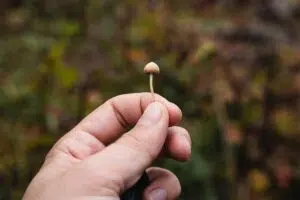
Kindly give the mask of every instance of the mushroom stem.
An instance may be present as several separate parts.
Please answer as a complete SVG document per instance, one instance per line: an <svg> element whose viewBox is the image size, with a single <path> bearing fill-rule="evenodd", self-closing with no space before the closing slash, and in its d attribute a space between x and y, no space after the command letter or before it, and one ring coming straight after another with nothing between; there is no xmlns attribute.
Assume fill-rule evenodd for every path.
<svg viewBox="0 0 300 200"><path fill-rule="evenodd" d="M153 95L154 93L153 80L153 74L151 74L153 73L149 74L149 80L150 90Z"/></svg>

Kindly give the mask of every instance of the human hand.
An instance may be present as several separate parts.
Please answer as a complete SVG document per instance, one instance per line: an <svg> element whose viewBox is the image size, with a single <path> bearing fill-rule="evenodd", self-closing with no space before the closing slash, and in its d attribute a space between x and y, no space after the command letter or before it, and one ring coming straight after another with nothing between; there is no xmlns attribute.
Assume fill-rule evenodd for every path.
<svg viewBox="0 0 300 200"><path fill-rule="evenodd" d="M180 184L176 176L169 171L161 168L152 167L148 168L154 160L161 156L167 156L180 161L188 160L191 153L191 141L188 132L184 129L175 125L181 121L181 111L175 104L171 103L159 95L155 95L156 102L150 93L139 93L117 96L107 101L89 115L55 144L46 157L43 165L26 190L23 200L46 200L50 199L65 200L69 199L76 200L118 200L121 194L135 184L146 169L151 182L144 192L144 199L151 200L173 200L179 196L181 189ZM131 126L135 127L128 131Z"/></svg>

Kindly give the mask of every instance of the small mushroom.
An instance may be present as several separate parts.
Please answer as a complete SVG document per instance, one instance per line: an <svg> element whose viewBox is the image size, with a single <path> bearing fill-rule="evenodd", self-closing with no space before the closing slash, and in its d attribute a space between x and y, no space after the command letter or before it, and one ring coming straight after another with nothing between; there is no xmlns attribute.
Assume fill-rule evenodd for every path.
<svg viewBox="0 0 300 200"><path fill-rule="evenodd" d="M144 73L149 74L149 80L150 90L152 94L154 94L153 81L153 76L160 73L160 71L159 67L156 63L152 62L148 63L144 68Z"/></svg>

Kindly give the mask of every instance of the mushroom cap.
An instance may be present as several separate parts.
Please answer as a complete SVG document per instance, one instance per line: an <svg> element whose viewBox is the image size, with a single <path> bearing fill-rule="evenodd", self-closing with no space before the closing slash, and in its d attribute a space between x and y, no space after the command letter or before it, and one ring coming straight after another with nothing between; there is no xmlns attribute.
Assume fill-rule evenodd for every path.
<svg viewBox="0 0 300 200"><path fill-rule="evenodd" d="M159 74L160 72L159 66L155 63L153 62L151 62L147 64L144 68L144 73L149 74Z"/></svg>

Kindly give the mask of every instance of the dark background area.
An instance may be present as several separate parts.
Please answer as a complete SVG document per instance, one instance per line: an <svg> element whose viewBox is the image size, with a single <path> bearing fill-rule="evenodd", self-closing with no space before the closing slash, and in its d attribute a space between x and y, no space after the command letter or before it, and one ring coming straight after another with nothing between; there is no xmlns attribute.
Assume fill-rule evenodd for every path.
<svg viewBox="0 0 300 200"><path fill-rule="evenodd" d="M148 91L148 77L142 73L144 65L152 60L158 63L162 72L155 80L156 92L179 105L183 109L184 117L183 125L191 132L193 141L193 154L189 163L179 163L169 160L159 162L177 174L182 184L183 193L181 199L188 200L282 200L300 199L300 161L299 157L300 147L300 103L299 99L300 85L300 2L296 0L150 0L2 0L0 4L0 142L0 200L20 199L31 179L40 167L45 155L54 142L86 115L106 100L119 94Z"/></svg>

